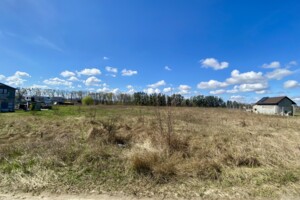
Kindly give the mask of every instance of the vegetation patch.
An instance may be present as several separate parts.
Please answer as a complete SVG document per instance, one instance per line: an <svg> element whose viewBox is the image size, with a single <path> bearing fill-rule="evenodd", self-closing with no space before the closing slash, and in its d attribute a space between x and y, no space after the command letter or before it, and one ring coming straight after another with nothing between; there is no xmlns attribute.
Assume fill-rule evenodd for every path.
<svg viewBox="0 0 300 200"><path fill-rule="evenodd" d="M196 198L200 196L214 199L217 195L241 198L265 197L280 198L281 194L288 192L293 195L299 194L300 188L300 167L299 152L300 140L298 136L300 124L298 118L288 118L273 116L263 116L225 109L187 108L174 108L107 106L56 106L53 110L36 112L34 116L27 113L9 113L10 118L0 114L0 188L4 191L40 192L45 191L58 192L87 192L92 191L123 192L141 197L163 195L173 199L175 193L184 198Z"/></svg>

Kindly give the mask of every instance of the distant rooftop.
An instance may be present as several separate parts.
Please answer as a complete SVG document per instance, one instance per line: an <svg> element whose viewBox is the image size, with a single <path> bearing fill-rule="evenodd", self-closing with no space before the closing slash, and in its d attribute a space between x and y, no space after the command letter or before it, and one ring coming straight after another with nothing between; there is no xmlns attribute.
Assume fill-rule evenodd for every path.
<svg viewBox="0 0 300 200"><path fill-rule="evenodd" d="M281 96L279 97L264 97L255 104L258 105L275 105L279 104L282 100L286 98L292 102L292 104L296 104L296 103L286 96Z"/></svg>
<svg viewBox="0 0 300 200"><path fill-rule="evenodd" d="M12 89L16 89L3 83L0 83L0 86L8 87Z"/></svg>

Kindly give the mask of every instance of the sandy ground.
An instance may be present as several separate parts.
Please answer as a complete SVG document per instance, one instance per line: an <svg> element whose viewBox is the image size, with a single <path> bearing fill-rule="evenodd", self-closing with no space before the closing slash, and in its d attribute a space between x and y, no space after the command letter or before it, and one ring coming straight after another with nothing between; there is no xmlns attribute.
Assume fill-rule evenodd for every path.
<svg viewBox="0 0 300 200"><path fill-rule="evenodd" d="M60 195L47 194L43 194L36 196L34 196L30 194L1 194L0 192L0 200L138 200L136 199L145 200L150 200L150 198L140 198L125 196L112 196L104 194L96 195L68 195L64 194Z"/></svg>

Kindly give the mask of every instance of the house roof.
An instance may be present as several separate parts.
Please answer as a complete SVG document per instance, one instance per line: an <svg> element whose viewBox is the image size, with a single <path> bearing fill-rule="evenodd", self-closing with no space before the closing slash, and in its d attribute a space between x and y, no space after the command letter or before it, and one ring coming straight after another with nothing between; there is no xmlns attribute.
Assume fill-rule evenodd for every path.
<svg viewBox="0 0 300 200"><path fill-rule="evenodd" d="M292 102L292 104L296 104L296 103L286 96L281 96L279 97L264 97L255 104L258 105L278 105L282 100L286 99L286 98Z"/></svg>
<svg viewBox="0 0 300 200"><path fill-rule="evenodd" d="M14 88L5 84L1 83L0 84L0 88L2 86L3 87L7 87L15 90L17 88Z"/></svg>

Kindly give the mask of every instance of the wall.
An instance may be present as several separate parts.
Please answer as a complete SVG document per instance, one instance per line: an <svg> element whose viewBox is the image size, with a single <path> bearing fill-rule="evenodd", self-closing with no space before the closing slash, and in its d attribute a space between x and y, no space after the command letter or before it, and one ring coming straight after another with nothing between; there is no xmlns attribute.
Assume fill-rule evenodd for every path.
<svg viewBox="0 0 300 200"><path fill-rule="evenodd" d="M8 87L4 86L0 86L0 111L3 112L14 111L15 103L15 89Z"/></svg>
<svg viewBox="0 0 300 200"><path fill-rule="evenodd" d="M254 105L253 108L253 112L257 113L266 114L276 114L277 112L277 106L275 105Z"/></svg>
<svg viewBox="0 0 300 200"><path fill-rule="evenodd" d="M278 113L282 113L283 112L285 114L290 112L292 115L293 111L292 103L289 99L285 98L285 99L281 101L278 105Z"/></svg>

